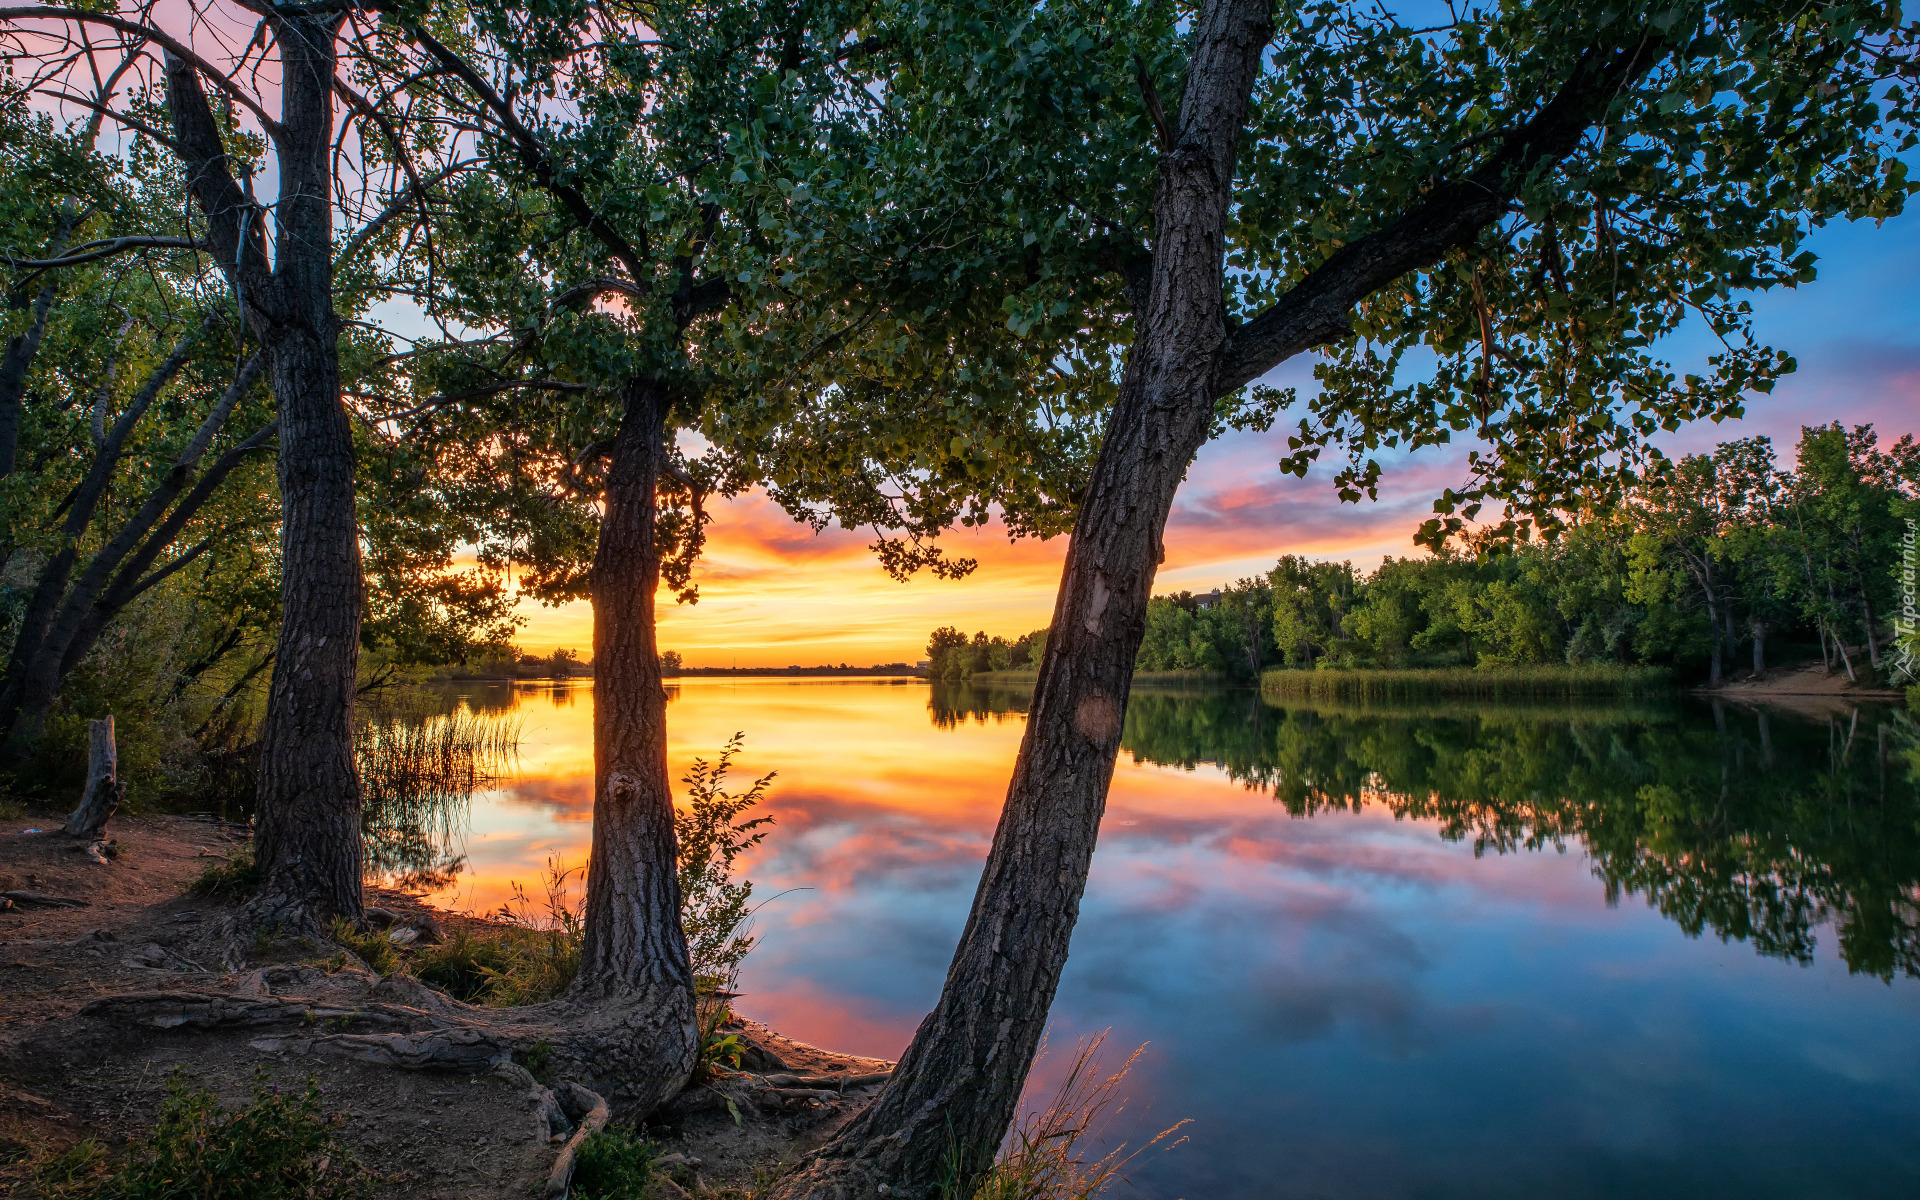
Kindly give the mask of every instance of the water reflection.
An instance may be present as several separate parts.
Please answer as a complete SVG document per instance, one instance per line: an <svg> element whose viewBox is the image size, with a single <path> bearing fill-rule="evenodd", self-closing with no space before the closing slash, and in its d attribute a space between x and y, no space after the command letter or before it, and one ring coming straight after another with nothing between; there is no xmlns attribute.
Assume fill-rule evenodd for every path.
<svg viewBox="0 0 1920 1200"><path fill-rule="evenodd" d="M1894 1196L1920 1194L1920 986L1913 985L1917 817L1914 732L1904 713L1773 715L1703 706L1342 708L1268 706L1253 692L1137 691L1094 868L1054 1012L1055 1045L1110 1027L1114 1044L1152 1043L1130 1105L1147 1135L1188 1116L1192 1142L1137 1174L1139 1194L1173 1200L1261 1198ZM745 868L760 896L803 887L763 909L741 983L744 1010L807 1042L896 1056L936 997L977 881L1024 725L1024 691L835 681L684 680L669 711L672 776L744 728L743 772L781 771L764 808L777 822ZM431 890L442 903L486 911L555 858L575 866L586 856L591 817L591 685L462 690L448 701L524 722L518 761L473 793L458 875Z"/></svg>
<svg viewBox="0 0 1920 1200"><path fill-rule="evenodd" d="M452 887L467 864L460 850L470 819L470 803L475 790L514 766L519 743L520 720L511 714L511 704L488 703L487 696L459 697L438 689L379 695L361 708L354 740L363 796L362 820L368 874L381 884L415 892L431 892Z"/></svg>
<svg viewBox="0 0 1920 1200"><path fill-rule="evenodd" d="M1475 856L1577 846L1586 852L1609 905L1637 895L1693 936L1708 931L1791 961L1812 961L1818 927L1830 924L1849 970L1885 978L1920 975L1920 743L1911 714L1885 706L1806 714L1693 703L1619 706L1270 704L1254 690L1175 691L1141 688L1130 702L1121 747L1136 762L1188 769L1211 763L1248 788L1270 794L1296 817L1380 805L1397 817L1435 821L1441 838L1470 842ZM937 727L1005 718L1026 710L1026 690L947 684L933 687L928 708Z"/></svg>

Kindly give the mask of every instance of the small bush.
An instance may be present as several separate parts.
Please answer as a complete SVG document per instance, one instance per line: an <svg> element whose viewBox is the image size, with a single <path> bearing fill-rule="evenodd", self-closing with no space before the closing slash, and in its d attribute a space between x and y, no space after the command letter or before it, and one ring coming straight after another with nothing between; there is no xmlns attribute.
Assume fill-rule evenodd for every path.
<svg viewBox="0 0 1920 1200"><path fill-rule="evenodd" d="M657 1153L653 1145L631 1130L609 1128L590 1134L577 1149L571 1191L582 1200L641 1200Z"/></svg>
<svg viewBox="0 0 1920 1200"><path fill-rule="evenodd" d="M267 1081L264 1071L257 1075L253 1101L240 1111L226 1111L211 1091L190 1087L177 1069L169 1080L156 1125L117 1171L110 1171L107 1156L97 1143L84 1141L37 1164L31 1179L37 1195L64 1200L359 1200L371 1196L376 1177L363 1168L336 1136L345 1118L322 1114L319 1090L311 1079L299 1093L284 1092Z"/></svg>
<svg viewBox="0 0 1920 1200"><path fill-rule="evenodd" d="M698 757L682 781L688 787L686 808L676 808L674 820L679 852L678 874L682 900L682 919L695 978L704 991L730 990L742 961L756 941L750 933L752 882L733 878L735 860L761 843L774 819L766 815L736 822L743 813L759 804L777 774L768 772L742 793L728 793L723 786L734 757L744 745L744 734L736 732L713 763Z"/></svg>
<svg viewBox="0 0 1920 1200"><path fill-rule="evenodd" d="M208 866L191 886L190 891L196 896L217 901L230 902L249 895L258 887L259 871L251 846L236 851L233 855Z"/></svg>
<svg viewBox="0 0 1920 1200"><path fill-rule="evenodd" d="M693 1082L706 1082L717 1073L716 1069L722 1067L737 1071L741 1069L746 1048L740 1036L725 1029L734 1019L726 998L702 992L696 998L696 1015L698 1046Z"/></svg>

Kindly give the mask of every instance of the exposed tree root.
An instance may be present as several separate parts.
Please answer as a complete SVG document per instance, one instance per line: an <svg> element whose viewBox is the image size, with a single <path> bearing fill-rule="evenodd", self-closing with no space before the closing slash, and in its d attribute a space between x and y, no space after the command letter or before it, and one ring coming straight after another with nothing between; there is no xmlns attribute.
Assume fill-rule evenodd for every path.
<svg viewBox="0 0 1920 1200"><path fill-rule="evenodd" d="M543 1063L550 1076L607 1096L616 1110L643 1117L680 1092L691 1072L692 1031L691 1006L644 994L570 997L522 1008L490 1009L462 1004L406 975L378 976L355 967L330 974L311 967L268 967L243 975L232 990L203 988L122 993L98 999L37 1034L26 1046L57 1052L74 1042L68 1026L80 1022L121 1040L134 1031L230 1030L250 1033L249 1046L264 1053L327 1055L407 1070L493 1071L516 1061Z"/></svg>
<svg viewBox="0 0 1920 1200"><path fill-rule="evenodd" d="M567 1084L563 1093L577 1115L578 1125L561 1150L546 1182L545 1195L551 1200L566 1196L574 1169L576 1152L589 1135L607 1126L611 1111L605 1099L594 1092L575 1084ZM570 1107L563 1100L562 1107Z"/></svg>

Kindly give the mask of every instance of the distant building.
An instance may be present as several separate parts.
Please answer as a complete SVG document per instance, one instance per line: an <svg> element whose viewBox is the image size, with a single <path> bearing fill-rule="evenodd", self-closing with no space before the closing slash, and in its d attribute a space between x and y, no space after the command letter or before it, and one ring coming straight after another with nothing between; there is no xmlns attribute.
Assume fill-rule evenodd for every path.
<svg viewBox="0 0 1920 1200"><path fill-rule="evenodd" d="M930 660L918 660L915 664L916 669L928 669L930 666Z"/></svg>
<svg viewBox="0 0 1920 1200"><path fill-rule="evenodd" d="M1215 588L1209 593L1195 597L1195 608L1200 609L1210 609L1219 605L1221 598L1221 592L1219 588Z"/></svg>

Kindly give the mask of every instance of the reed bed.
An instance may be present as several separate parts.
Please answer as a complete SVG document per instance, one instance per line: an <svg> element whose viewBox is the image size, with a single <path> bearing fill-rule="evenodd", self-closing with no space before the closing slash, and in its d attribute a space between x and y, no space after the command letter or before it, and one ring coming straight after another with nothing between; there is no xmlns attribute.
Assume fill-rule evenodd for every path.
<svg viewBox="0 0 1920 1200"><path fill-rule="evenodd" d="M371 870L391 877L395 886L436 886L449 881L462 865L454 850L464 829L472 792L510 767L518 752L521 728L518 719L472 713L462 708L442 712L418 700L375 706L363 717L356 732L356 751L364 797L363 824Z"/></svg>
<svg viewBox="0 0 1920 1200"><path fill-rule="evenodd" d="M1552 665L1392 670L1383 669L1323 670L1281 669L1264 672L1260 689L1268 696L1355 700L1383 700L1449 697L1492 699L1563 699L1575 697L1648 696L1672 692L1676 686L1672 672L1667 668L1605 664L1573 666Z"/></svg>
<svg viewBox="0 0 1920 1200"><path fill-rule="evenodd" d="M428 805L447 797L464 797L512 763L518 752L521 726L517 720L493 716L480 716L464 710L429 715L398 708L373 711L361 724L355 740L364 798L368 805Z"/></svg>

